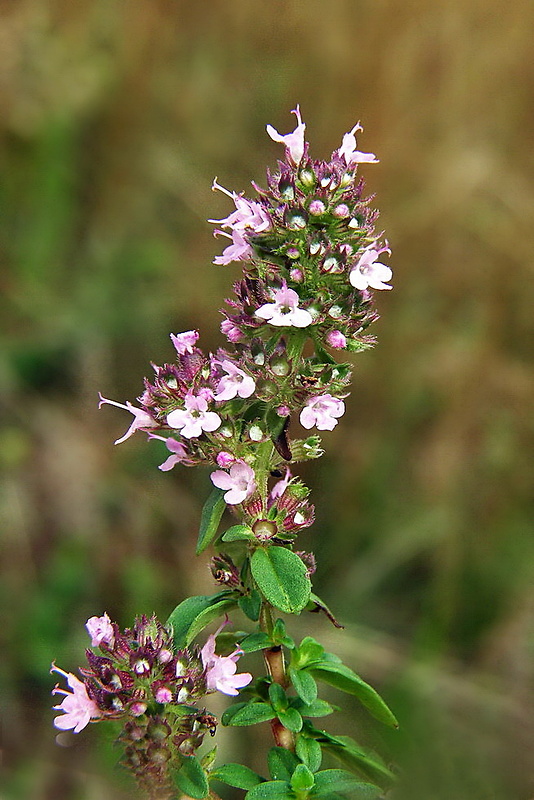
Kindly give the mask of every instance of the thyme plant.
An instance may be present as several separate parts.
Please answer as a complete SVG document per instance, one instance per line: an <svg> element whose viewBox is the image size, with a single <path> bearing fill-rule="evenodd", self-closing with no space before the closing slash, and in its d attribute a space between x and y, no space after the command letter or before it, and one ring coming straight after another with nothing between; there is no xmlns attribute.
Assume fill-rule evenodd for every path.
<svg viewBox="0 0 534 800"><path fill-rule="evenodd" d="M344 413L351 372L350 363L339 363L335 355L368 349L374 342L367 329L377 317L371 291L390 289L391 269L379 260L391 250L375 231L377 215L357 174L358 164L377 163L375 155L357 150L357 123L327 161L311 159L298 105L296 130L283 136L267 125L269 137L285 146L285 158L267 177L266 189L254 184L255 200L226 190L214 180L213 188L227 194L235 207L225 219L213 220L216 235L230 240L215 264L242 263L243 273L226 302L221 329L228 343L209 355L200 350L196 329L171 335L176 360L155 368L135 406L100 397L100 402L125 408L134 418L118 445L137 431L165 444L168 454L160 469L166 472L177 466L210 466L213 488L201 516L196 554L215 548L210 567L218 588L212 595L188 597L172 611L166 623L142 615L125 631L106 615L89 619L86 625L91 641L79 678L52 665L67 681L68 691L56 686L53 692L62 696L54 726L79 733L89 722L116 720L122 724L123 761L150 799L216 798L220 783L246 792L246 800L293 800L379 797L393 779L386 765L350 738L326 731L317 721L336 710L318 695L318 684L325 683L354 696L381 722L396 727L396 720L378 693L310 634L297 643L285 619L303 614L313 631L314 612L323 612L335 627L341 627L323 601L312 590L315 556L303 549L297 538L315 519L308 488L293 472L295 464L321 456L321 439L311 430L332 431ZM198 754L206 735L215 736L218 725L249 726L270 724L272 740L262 775L241 764L219 764L215 748ZM209 695L217 691L236 698L219 720L209 711ZM264 674L237 671L255 650L263 652ZM229 632L230 617L238 608L249 622L249 631ZM339 760L341 767L321 769L324 752ZM222 513L228 508L236 520L230 528L221 529ZM203 630L216 621L218 630L206 637Z"/></svg>

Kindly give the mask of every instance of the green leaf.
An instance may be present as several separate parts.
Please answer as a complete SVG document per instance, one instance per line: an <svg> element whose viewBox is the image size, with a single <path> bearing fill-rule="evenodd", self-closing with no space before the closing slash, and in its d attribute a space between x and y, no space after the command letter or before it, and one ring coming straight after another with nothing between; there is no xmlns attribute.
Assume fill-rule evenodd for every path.
<svg viewBox="0 0 534 800"><path fill-rule="evenodd" d="M251 566L252 574L258 587L268 602L282 611L288 613L299 613L307 604L311 589L311 583L305 566L299 556L284 547L272 546L267 549L257 549L251 557Z"/></svg>
<svg viewBox="0 0 534 800"><path fill-rule="evenodd" d="M287 709L278 711L277 716L282 725L292 732L298 733L302 728L303 722L301 714L294 708L287 708Z"/></svg>
<svg viewBox="0 0 534 800"><path fill-rule="evenodd" d="M294 667L298 669L302 669L316 662L324 660L325 654L324 647L312 637L307 636L303 639L297 649L291 655L291 662Z"/></svg>
<svg viewBox="0 0 534 800"><path fill-rule="evenodd" d="M295 755L292 752L280 747L272 747L268 753L267 760L270 773L273 780L280 780L289 781L293 773L299 762Z"/></svg>
<svg viewBox="0 0 534 800"><path fill-rule="evenodd" d="M262 600L260 593L253 589L249 595L244 595L239 598L238 603L240 609L248 618L255 622L258 621L260 613Z"/></svg>
<svg viewBox="0 0 534 800"><path fill-rule="evenodd" d="M317 699L317 685L315 680L309 672L298 670L290 666L288 670L288 675L295 690L304 703L308 704L311 703Z"/></svg>
<svg viewBox="0 0 534 800"><path fill-rule="evenodd" d="M285 710L288 705L288 699L286 693L282 687L277 683L272 683L269 687L269 699L275 711Z"/></svg>
<svg viewBox="0 0 534 800"><path fill-rule="evenodd" d="M225 611L235 606L237 602L232 592L226 590L211 596L197 596L189 597L177 606L170 615L166 624L172 627L175 645L179 649L186 647L195 637L201 631L214 619L218 617Z"/></svg>
<svg viewBox="0 0 534 800"><path fill-rule="evenodd" d="M309 770L307 766L303 764L299 764L296 768L291 778L290 783L292 789L296 792L308 792L314 785L315 781L313 773Z"/></svg>
<svg viewBox="0 0 534 800"><path fill-rule="evenodd" d="M294 707L298 710L301 715L312 717L323 717L332 713L335 709L331 704L324 700L318 699L309 704L305 704L300 698L293 698L291 704Z"/></svg>
<svg viewBox="0 0 534 800"><path fill-rule="evenodd" d="M377 692L350 669L341 663L326 661L322 661L311 666L309 670L314 677L352 695L356 696L375 718L387 725L398 728L398 722L389 708Z"/></svg>
<svg viewBox="0 0 534 800"><path fill-rule="evenodd" d="M269 636L261 631L247 636L239 643L239 647L246 653L256 652L256 651L269 648L272 646L272 642Z"/></svg>
<svg viewBox="0 0 534 800"><path fill-rule="evenodd" d="M328 735L328 741L322 744L323 749L330 753L341 761L348 768L379 784L388 786L395 781L395 776L382 761L378 755L359 746L350 736L336 736Z"/></svg>
<svg viewBox="0 0 534 800"><path fill-rule="evenodd" d="M248 701L244 701L233 704L226 708L221 717L221 721L224 726L230 725L233 717L238 711L248 705Z"/></svg>
<svg viewBox="0 0 534 800"><path fill-rule="evenodd" d="M179 770L175 775L175 782L182 793L187 795L195 800L202 800L208 796L209 792L208 778L196 756L182 756L182 765Z"/></svg>
<svg viewBox="0 0 534 800"><path fill-rule="evenodd" d="M249 790L261 783L265 780L255 772L246 766L234 763L230 763L221 766L211 773L211 777L216 779L233 787L245 790Z"/></svg>
<svg viewBox="0 0 534 800"><path fill-rule="evenodd" d="M218 529L221 518L226 507L223 490L214 487L205 503L201 513L201 518L196 550L197 555L201 554L209 545L215 537Z"/></svg>
<svg viewBox="0 0 534 800"><path fill-rule="evenodd" d="M263 702L252 702L247 703L242 707L237 710L228 719L228 715L223 714L222 720L223 725L242 726L253 725L273 719L276 715L271 705Z"/></svg>
<svg viewBox="0 0 534 800"><path fill-rule="evenodd" d="M259 784L250 790L245 796L245 800L294 800L295 796L291 790L289 783L285 781L271 781Z"/></svg>
<svg viewBox="0 0 534 800"><path fill-rule="evenodd" d="M344 770L332 769L327 769L319 772L315 774L315 785L311 793L311 797L324 797L333 792L351 792L351 797L360 800L372 800L380 795L382 790L378 787L368 783L361 782L350 773Z"/></svg>
<svg viewBox="0 0 534 800"><path fill-rule="evenodd" d="M222 539L223 541L228 542L250 540L256 538L251 528L246 525L240 524L231 527L223 534Z"/></svg>
<svg viewBox="0 0 534 800"><path fill-rule="evenodd" d="M312 772L316 772L320 768L322 760L322 749L320 743L314 739L304 735L299 734L296 740L295 750L297 755L300 759Z"/></svg>

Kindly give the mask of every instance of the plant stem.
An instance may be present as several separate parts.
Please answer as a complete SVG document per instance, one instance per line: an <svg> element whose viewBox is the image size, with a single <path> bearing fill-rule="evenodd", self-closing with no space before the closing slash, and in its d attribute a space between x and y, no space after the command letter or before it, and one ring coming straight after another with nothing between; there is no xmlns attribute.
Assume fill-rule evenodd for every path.
<svg viewBox="0 0 534 800"><path fill-rule="evenodd" d="M285 667L285 663L283 651L281 645L275 645L262 651L268 672L273 682L277 683L285 689L289 684ZM271 720L271 728L276 745L288 750L294 750L295 744L293 733L286 728L278 719ZM263 603L260 615L260 629L271 636L273 628L272 608L269 604Z"/></svg>

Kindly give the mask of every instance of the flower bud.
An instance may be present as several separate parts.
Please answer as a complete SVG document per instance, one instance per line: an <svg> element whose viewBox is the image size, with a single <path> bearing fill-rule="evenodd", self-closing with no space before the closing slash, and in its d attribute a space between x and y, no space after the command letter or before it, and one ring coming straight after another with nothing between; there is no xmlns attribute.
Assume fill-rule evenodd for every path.
<svg viewBox="0 0 534 800"><path fill-rule="evenodd" d="M341 219L346 217L349 215L350 211L349 207L345 203L341 203L335 207L333 211L333 215L337 218Z"/></svg>
<svg viewBox="0 0 534 800"><path fill-rule="evenodd" d="M326 209L325 205L322 201L318 199L313 199L310 203L308 207L309 213L314 216L320 216L324 213Z"/></svg>
<svg viewBox="0 0 534 800"><path fill-rule="evenodd" d="M294 260L299 258L300 254L298 248L293 246L287 248L286 253L288 257Z"/></svg>
<svg viewBox="0 0 534 800"><path fill-rule="evenodd" d="M131 714L136 717L141 716L146 712L147 708L147 704L140 701L136 701L130 705L130 710L129 708Z"/></svg>
<svg viewBox="0 0 534 800"><path fill-rule="evenodd" d="M236 458L230 453L225 451L220 451L216 457L216 462L219 467L223 468L227 468L233 464Z"/></svg>
<svg viewBox="0 0 534 800"><path fill-rule="evenodd" d="M303 186L307 188L311 188L315 185L316 179L315 175L310 169L305 169L300 172L299 178Z"/></svg>
<svg viewBox="0 0 534 800"><path fill-rule="evenodd" d="M262 429L259 425L255 424L249 428L248 434L251 441L256 442L261 442L264 438L264 433Z"/></svg>
<svg viewBox="0 0 534 800"><path fill-rule="evenodd" d="M337 330L332 330L327 333L326 339L326 343L331 347L335 349L344 349L346 346L346 338L341 331Z"/></svg>
<svg viewBox="0 0 534 800"><path fill-rule="evenodd" d="M296 268L292 268L290 271L290 279L295 283L300 283L304 280L304 276L302 271L300 269Z"/></svg>

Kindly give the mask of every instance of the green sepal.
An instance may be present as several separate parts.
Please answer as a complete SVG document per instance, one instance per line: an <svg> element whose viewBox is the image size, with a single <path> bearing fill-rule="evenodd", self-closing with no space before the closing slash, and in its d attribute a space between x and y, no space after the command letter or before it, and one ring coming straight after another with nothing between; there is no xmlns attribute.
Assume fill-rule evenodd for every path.
<svg viewBox="0 0 534 800"><path fill-rule="evenodd" d="M224 542L244 541L256 538L253 531L248 525L238 524L228 529L221 537Z"/></svg>
<svg viewBox="0 0 534 800"><path fill-rule="evenodd" d="M239 598L238 603L240 609L248 618L255 622L259 621L262 599L260 593L253 589L249 595L243 595Z"/></svg>
<svg viewBox="0 0 534 800"><path fill-rule="evenodd" d="M293 732L297 733L301 731L303 724L303 720L301 714L293 706L288 708L277 711L277 717L284 727Z"/></svg>
<svg viewBox="0 0 534 800"><path fill-rule="evenodd" d="M315 780L313 774L305 764L298 764L291 778L290 783L292 789L297 793L307 793L314 786Z"/></svg>
<svg viewBox="0 0 534 800"><path fill-rule="evenodd" d="M261 783L265 782L265 779L246 766L234 763L229 763L219 767L211 773L210 778L218 780L232 787L245 790L249 790Z"/></svg>
<svg viewBox="0 0 534 800"><path fill-rule="evenodd" d="M245 796L245 800L295 800L295 796L291 789L290 784L285 781L280 781L271 781L259 784L250 790Z"/></svg>
<svg viewBox="0 0 534 800"><path fill-rule="evenodd" d="M204 800L209 794L209 787L207 777L205 772L196 756L192 755L190 756L182 756L182 764L178 772L175 773L174 778L176 784L182 793L196 800Z"/></svg>
<svg viewBox="0 0 534 800"><path fill-rule="evenodd" d="M270 648L272 645L272 640L268 635L262 632L257 632L248 635L239 643L239 647L246 653L256 652L256 651Z"/></svg>
<svg viewBox="0 0 534 800"><path fill-rule="evenodd" d="M289 781L299 761L293 752L277 746L270 748L267 756L267 760L270 774L273 780L280 780Z"/></svg>
<svg viewBox="0 0 534 800"><path fill-rule="evenodd" d="M295 752L300 759L312 772L316 772L320 768L322 760L322 749L320 743L316 740L301 733L296 737Z"/></svg>
<svg viewBox="0 0 534 800"><path fill-rule="evenodd" d="M329 769L315 773L315 784L310 794L311 797L315 798L328 797L331 793L340 792L351 792L351 797L355 800L373 800L381 794L381 789L375 785L360 781L350 773L344 770L334 769Z"/></svg>
<svg viewBox="0 0 534 800"><path fill-rule="evenodd" d="M324 660L310 665L309 670L313 677L357 697L360 701L376 719L391 727L398 728L398 722L386 703L374 689L349 668L337 661Z"/></svg>
<svg viewBox="0 0 534 800"><path fill-rule="evenodd" d="M198 537L196 549L196 554L199 555L206 549L216 536L220 521L226 506L224 499L224 491L215 486L207 499L202 510Z"/></svg>
<svg viewBox="0 0 534 800"><path fill-rule="evenodd" d="M309 704L316 700L318 691L316 681L310 673L302 670L297 670L290 666L288 669L288 675L295 690L304 703Z"/></svg>
<svg viewBox="0 0 534 800"><path fill-rule="evenodd" d="M271 720L275 718L276 714L271 705L267 703L251 701L243 704L236 704L226 709L221 718L222 724L226 726L245 726L252 725Z"/></svg>
<svg viewBox="0 0 534 800"><path fill-rule="evenodd" d="M259 589L269 603L285 613L299 614L308 602L311 589L311 584L306 567L300 557L286 548L278 546L271 546L267 549L259 548L253 554L251 560L251 569L253 577Z"/></svg>
<svg viewBox="0 0 534 800"><path fill-rule="evenodd" d="M236 606L237 601L233 591L226 590L210 596L195 596L187 598L172 611L165 625L172 627L175 645L179 649L188 646L198 633L204 629L212 620L220 616L224 612Z"/></svg>

